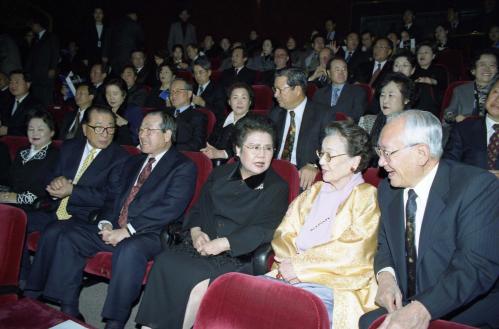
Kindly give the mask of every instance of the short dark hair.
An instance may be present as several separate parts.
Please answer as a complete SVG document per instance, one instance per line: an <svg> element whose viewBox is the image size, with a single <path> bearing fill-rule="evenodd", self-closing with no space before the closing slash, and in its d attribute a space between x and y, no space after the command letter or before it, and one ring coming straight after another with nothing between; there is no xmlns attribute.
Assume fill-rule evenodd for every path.
<svg viewBox="0 0 499 329"><path fill-rule="evenodd" d="M370 161L373 156L373 150L370 138L367 132L350 120L345 121L335 121L328 124L325 129L325 138L332 135L338 134L345 139L347 143L346 152L351 157L360 156L361 159L358 166L353 173L358 173L364 171L369 165Z"/></svg>
<svg viewBox="0 0 499 329"><path fill-rule="evenodd" d="M415 92L415 84L410 78L399 72L392 72L387 74L385 78L381 83L379 87L377 93L377 97L378 99L382 89L391 82L394 82L398 86L401 93L404 99L409 101L405 106L405 110L411 107L415 100L416 93Z"/></svg>
<svg viewBox="0 0 499 329"><path fill-rule="evenodd" d="M391 40L384 36L379 36L381 37L378 37L374 40L373 45L375 45L380 41L386 41L386 42L389 46L393 44Z"/></svg>
<svg viewBox="0 0 499 329"><path fill-rule="evenodd" d="M157 79L159 80L159 76L161 71L163 67L167 67L172 73L173 76L175 76L176 72L174 65L173 65L170 63L164 62L160 64L157 69L156 74Z"/></svg>
<svg viewBox="0 0 499 329"><path fill-rule="evenodd" d="M101 70L101 73L106 74L110 73L109 72L109 65L105 63L101 62L97 62L93 64L92 67L95 66L100 66Z"/></svg>
<svg viewBox="0 0 499 329"><path fill-rule="evenodd" d="M32 82L31 76L28 72L21 70L12 70L9 74L9 79L11 79L13 75L18 74L22 75L25 82L30 83Z"/></svg>
<svg viewBox="0 0 499 329"><path fill-rule="evenodd" d="M229 100L232 93L235 89L245 89L247 92L249 96L250 102L250 108L252 108L254 104L254 93L252 87L247 84L248 83L240 82L236 82L230 86L227 91L227 97Z"/></svg>
<svg viewBox="0 0 499 329"><path fill-rule="evenodd" d="M312 44L315 43L316 39L318 38L322 38L324 42L326 41L324 36L320 33L316 33L311 39Z"/></svg>
<svg viewBox="0 0 499 329"><path fill-rule="evenodd" d="M307 76L305 72L301 69L295 68L286 68L275 73L275 78L282 77L287 77L287 84L291 87L297 87L297 86L301 88L304 94L306 93L308 81L307 80Z"/></svg>
<svg viewBox="0 0 499 329"><path fill-rule="evenodd" d="M199 46L195 43L190 43L185 47L190 47L194 49L199 50Z"/></svg>
<svg viewBox="0 0 499 329"><path fill-rule="evenodd" d="M43 110L39 110L41 109L30 112L29 112L26 123L27 122L28 124L30 120L35 118L40 119L47 125L50 130L51 131L55 131L55 124L52 114L47 111Z"/></svg>
<svg viewBox="0 0 499 329"><path fill-rule="evenodd" d="M105 89L107 89L107 87L113 85L119 88L125 97L127 96L127 89L128 89L125 81L121 78L115 78L111 79L105 83Z"/></svg>
<svg viewBox="0 0 499 329"><path fill-rule="evenodd" d="M433 54L436 54L436 48L435 44L429 41L424 41L420 43L416 46L416 55L420 48L421 48L425 46L430 48L432 50Z"/></svg>
<svg viewBox="0 0 499 329"><path fill-rule="evenodd" d="M123 74L124 73L126 69L130 69L132 70L134 75L137 77L137 73L136 69L133 65L129 64L127 64L123 66L121 70L120 74Z"/></svg>
<svg viewBox="0 0 499 329"><path fill-rule="evenodd" d="M289 52L287 48L284 46L279 46L281 45L277 46L274 49L274 55L277 50L281 50L285 51L286 55L289 56Z"/></svg>
<svg viewBox="0 0 499 329"><path fill-rule="evenodd" d="M348 64L345 59L341 56L333 56L333 57L329 59L326 68L326 70L330 70L330 67L333 61L340 61L344 63L345 65L349 65ZM347 69L348 71L348 68Z"/></svg>
<svg viewBox="0 0 499 329"><path fill-rule="evenodd" d="M91 113L95 112L97 113L106 114L110 115L113 119L115 126L116 124L116 116L114 112L109 108L108 107L96 106L91 106L91 107L87 109L84 113L82 120L82 124L88 124L90 121Z"/></svg>
<svg viewBox="0 0 499 329"><path fill-rule="evenodd" d="M160 116L162 121L161 125L161 129L165 132L169 129L172 133L172 142L175 142L176 138L176 133L177 127L175 119L165 111L159 110L154 110L149 112L145 115L146 116L155 115Z"/></svg>
<svg viewBox="0 0 499 329"><path fill-rule="evenodd" d="M96 89L93 85L92 83L88 82L81 82L75 86L75 90L76 90L81 87L86 87L88 91L89 95L91 95L95 96L96 94Z"/></svg>
<svg viewBox="0 0 499 329"><path fill-rule="evenodd" d="M248 58L248 52L246 48L242 46L237 46L232 49L231 54L234 53L235 50L241 49L243 53L243 58Z"/></svg>
<svg viewBox="0 0 499 329"><path fill-rule="evenodd" d="M275 145L275 131L274 126L272 122L268 117L255 115L247 115L238 121L235 126L234 137L234 146L242 148L244 143L246 139L249 134L256 131L270 134L272 141L274 147Z"/></svg>
<svg viewBox="0 0 499 329"><path fill-rule="evenodd" d="M393 62L397 59L403 57L407 59L413 68L416 67L417 61L415 56L408 50L403 50L403 51L396 53L394 57L393 58Z"/></svg>
<svg viewBox="0 0 499 329"><path fill-rule="evenodd" d="M200 66L204 69L207 70L211 70L211 64L210 60L206 57L205 56L201 56L197 58L193 63L194 67L196 65Z"/></svg>
<svg viewBox="0 0 499 329"><path fill-rule="evenodd" d="M476 63L480 60L481 56L485 55L489 55L494 57L496 60L496 64L497 62L497 56L493 49L485 49L483 50L477 51L474 55L471 62L471 69L476 69Z"/></svg>

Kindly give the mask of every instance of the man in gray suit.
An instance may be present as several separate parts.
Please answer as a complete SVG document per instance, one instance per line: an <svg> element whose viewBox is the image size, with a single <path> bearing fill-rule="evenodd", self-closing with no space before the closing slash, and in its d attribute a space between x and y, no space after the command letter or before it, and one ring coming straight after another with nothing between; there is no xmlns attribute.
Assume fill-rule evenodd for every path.
<svg viewBox="0 0 499 329"><path fill-rule="evenodd" d="M381 133L376 151L379 156L379 165L388 172L388 180L383 180L378 189L378 200L381 213L381 221L378 238L378 248L374 261L374 268L379 286L375 301L381 308L363 315L360 320L360 328L367 328L378 316L388 313L379 329L428 329L430 320L443 319L482 328L499 328L499 314L496 309L499 304L499 250L497 243L497 233L499 229L499 180L486 170L442 159L442 130L440 121L428 111L408 110L390 118Z"/></svg>
<svg viewBox="0 0 499 329"><path fill-rule="evenodd" d="M484 51L477 54L472 62L472 68L471 72L476 79L472 82L468 82L455 88L452 95L452 99L450 104L445 110L445 117L446 121L451 121L462 122L466 117L473 116L485 116L485 110L484 104L492 83L497 73L497 56L491 51Z"/></svg>
<svg viewBox="0 0 499 329"><path fill-rule="evenodd" d="M327 66L329 78L330 78L332 83L318 90L315 94L313 100L330 108L335 113L340 112L344 113L358 123L359 118L363 115L367 107L367 96L365 92L361 87L347 83L348 75L348 69L346 61L342 57L337 57L330 60Z"/></svg>
<svg viewBox="0 0 499 329"><path fill-rule="evenodd" d="M185 49L188 44L197 44L197 40L195 26L188 22L190 17L189 13L187 9L183 9L179 15L180 21L172 23L170 28L168 40L168 49L171 53L174 45L181 44Z"/></svg>

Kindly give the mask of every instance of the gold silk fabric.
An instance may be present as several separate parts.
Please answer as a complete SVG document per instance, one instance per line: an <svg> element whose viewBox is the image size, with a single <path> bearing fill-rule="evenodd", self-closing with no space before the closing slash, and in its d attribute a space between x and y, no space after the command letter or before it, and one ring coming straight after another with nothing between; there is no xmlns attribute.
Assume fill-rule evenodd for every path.
<svg viewBox="0 0 499 329"><path fill-rule="evenodd" d="M309 189L301 194L289 207L283 220L275 232L272 244L273 249L277 257L291 259L295 271L300 281L319 284L329 287L333 290L333 328L358 328L358 321L361 315L376 308L374 301L377 290L377 285L373 267L373 261L377 246L377 235L380 217L380 212L377 201L377 189L369 184L365 183L356 186L346 200L339 207L332 226L331 239L326 243L316 246L298 254L295 244L295 240L303 225L324 182L318 182ZM267 275L277 277L277 267L274 262L272 269Z"/></svg>

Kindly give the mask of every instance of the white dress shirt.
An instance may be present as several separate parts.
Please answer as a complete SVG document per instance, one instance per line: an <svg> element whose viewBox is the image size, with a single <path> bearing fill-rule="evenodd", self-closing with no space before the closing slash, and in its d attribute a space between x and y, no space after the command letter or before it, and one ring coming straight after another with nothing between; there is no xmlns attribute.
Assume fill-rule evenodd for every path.
<svg viewBox="0 0 499 329"><path fill-rule="evenodd" d="M296 108L292 109L295 113L294 122L295 120L295 137L291 157L290 162L296 165L297 163L296 157L296 153L299 136L301 124L307 101L306 96L304 99ZM278 158L281 158L289 128L290 124L291 117L289 113L291 110L288 110L286 116L284 131L279 151Z"/></svg>
<svg viewBox="0 0 499 329"><path fill-rule="evenodd" d="M499 122L494 121L487 113L486 117L486 121L485 119L486 124L487 142L487 146L490 142L490 140L495 131L493 127L494 124L499 124Z"/></svg>

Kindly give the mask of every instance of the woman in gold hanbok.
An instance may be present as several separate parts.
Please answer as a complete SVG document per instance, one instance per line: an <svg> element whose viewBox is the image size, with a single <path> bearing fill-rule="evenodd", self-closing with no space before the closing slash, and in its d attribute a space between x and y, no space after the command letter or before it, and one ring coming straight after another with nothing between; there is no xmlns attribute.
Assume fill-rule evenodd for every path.
<svg viewBox="0 0 499 329"><path fill-rule="evenodd" d="M332 325L335 329L352 329L358 327L358 320L361 315L376 308L374 301L377 287L373 264L377 243L377 234L380 214L377 202L377 189L364 181L361 172L368 166L372 153L372 148L369 137L364 130L351 122L332 122L326 129L326 135L322 144L322 150L318 153L323 179L301 194L290 206L282 222L275 232L272 244L276 261L271 272L267 275L284 281L314 293L322 299L328 311Z"/></svg>

